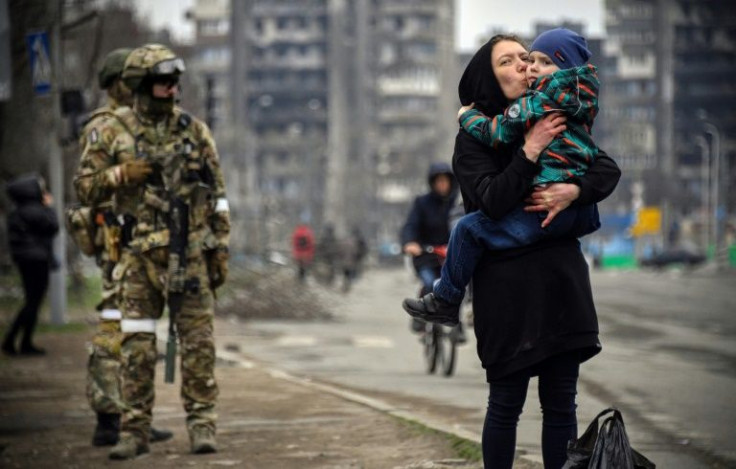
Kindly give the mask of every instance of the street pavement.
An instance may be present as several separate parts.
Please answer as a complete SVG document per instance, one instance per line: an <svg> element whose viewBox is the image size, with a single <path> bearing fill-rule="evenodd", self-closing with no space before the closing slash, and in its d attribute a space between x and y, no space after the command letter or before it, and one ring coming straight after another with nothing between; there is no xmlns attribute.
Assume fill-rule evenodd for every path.
<svg viewBox="0 0 736 469"><path fill-rule="evenodd" d="M91 441L95 420L85 396L86 360L85 342L91 339L93 328L40 333L36 339L48 352L46 356L22 357L0 356L0 467L29 469L60 468L180 468L233 467L250 469L479 469L482 463L460 459L453 443L444 434L428 431L391 416L389 407L377 401L363 401L344 392L289 375L280 370L246 360L236 351L220 350L216 371L220 393L217 406L217 454L191 455L185 424L186 416L180 398L180 372L174 385L163 383L163 363L159 362L156 375L156 396L153 425L173 431L173 439L150 445L150 453L128 461L108 460L109 447L93 447ZM534 469L531 464L517 469Z"/></svg>
<svg viewBox="0 0 736 469"><path fill-rule="evenodd" d="M582 366L578 400L579 433L601 409L614 405L622 410L632 445L663 468L680 469L736 467L736 374L736 320L732 314L736 309L735 272L700 271L609 271L592 273L593 289L599 313L603 353ZM336 320L323 322L254 321L245 323L229 318L218 333L220 346L308 380L323 383L383 402L432 424L479 441L488 391L470 330L468 343L461 348L456 374L450 378L426 374L418 338L408 331L409 320L400 305L402 299L416 290L416 282L409 272L398 268L369 270L346 296L334 291L322 291L322 299L330 305ZM521 461L540 461L541 414L533 381L519 427L517 444Z"/></svg>

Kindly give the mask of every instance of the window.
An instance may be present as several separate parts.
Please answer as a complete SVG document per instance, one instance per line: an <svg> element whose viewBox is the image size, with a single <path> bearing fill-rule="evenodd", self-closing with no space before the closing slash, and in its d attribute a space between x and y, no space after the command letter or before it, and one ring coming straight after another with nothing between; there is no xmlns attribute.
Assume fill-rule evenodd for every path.
<svg viewBox="0 0 736 469"><path fill-rule="evenodd" d="M228 19L216 19L214 20L204 20L199 23L200 28L200 32L202 35L211 36L224 35L228 33L230 24Z"/></svg>

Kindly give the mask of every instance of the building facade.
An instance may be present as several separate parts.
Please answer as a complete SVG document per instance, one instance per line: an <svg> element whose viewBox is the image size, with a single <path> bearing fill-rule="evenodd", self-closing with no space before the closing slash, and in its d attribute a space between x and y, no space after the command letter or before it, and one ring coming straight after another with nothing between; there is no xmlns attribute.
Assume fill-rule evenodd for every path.
<svg viewBox="0 0 736 469"><path fill-rule="evenodd" d="M451 161L456 111L453 30L454 13L452 0L415 0L396 2L377 0L249 0L230 3L230 93L226 103L216 110L229 108L230 116L220 133L238 180L229 186L241 188L243 216L258 229L247 228L247 238L261 249L286 249L291 228L300 221L309 223L318 230L330 223L341 233L358 226L371 240L379 236L395 239L414 195L426 190L426 172L431 161ZM204 4L195 17L205 19Z"/></svg>
<svg viewBox="0 0 736 469"><path fill-rule="evenodd" d="M663 207L663 231L685 218L692 227L692 239L704 244L715 244L715 232L724 233L728 215L733 213L734 197L727 189L735 181L733 140L736 136L736 115L732 111L736 102L736 89L732 86L729 73L736 70L736 15L725 0L672 2L664 0L606 0L606 53L613 64L604 77L601 111L605 116L607 133L601 145L617 158L624 172L619 193L629 193L635 206L654 205Z"/></svg>

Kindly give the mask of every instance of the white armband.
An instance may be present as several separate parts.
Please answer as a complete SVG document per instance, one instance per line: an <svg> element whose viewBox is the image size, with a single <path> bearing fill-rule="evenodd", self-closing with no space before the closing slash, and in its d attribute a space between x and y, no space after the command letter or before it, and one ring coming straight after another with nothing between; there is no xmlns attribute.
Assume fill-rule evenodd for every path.
<svg viewBox="0 0 736 469"><path fill-rule="evenodd" d="M227 199L225 198L218 198L216 204L215 208L215 212L229 212L229 203Z"/></svg>

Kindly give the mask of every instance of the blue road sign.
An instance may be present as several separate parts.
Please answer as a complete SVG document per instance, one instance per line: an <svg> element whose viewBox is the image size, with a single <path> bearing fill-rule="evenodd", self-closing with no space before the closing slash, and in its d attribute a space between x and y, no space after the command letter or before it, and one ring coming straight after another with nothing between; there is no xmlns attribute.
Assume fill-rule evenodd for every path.
<svg viewBox="0 0 736 469"><path fill-rule="evenodd" d="M26 39L30 60L32 83L34 91L37 96L42 96L47 95L51 92L52 78L52 70L49 49L50 51L48 36L46 32L34 32L26 35Z"/></svg>

